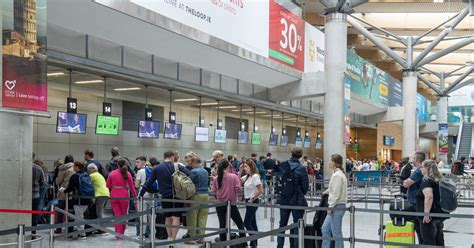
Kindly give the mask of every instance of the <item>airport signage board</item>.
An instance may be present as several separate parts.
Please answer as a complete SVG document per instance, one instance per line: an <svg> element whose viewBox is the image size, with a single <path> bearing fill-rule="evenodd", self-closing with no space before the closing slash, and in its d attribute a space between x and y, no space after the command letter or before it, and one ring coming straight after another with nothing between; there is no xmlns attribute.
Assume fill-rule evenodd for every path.
<svg viewBox="0 0 474 248"><path fill-rule="evenodd" d="M474 106L474 85L467 85L449 94L448 102L448 106L451 107L472 106Z"/></svg>
<svg viewBox="0 0 474 248"><path fill-rule="evenodd" d="M320 72L324 71L324 62L325 42L325 38L324 33L310 24L305 22L305 47L304 51L305 53L304 57L305 61L304 66L304 72Z"/></svg>
<svg viewBox="0 0 474 248"><path fill-rule="evenodd" d="M223 40L268 58L268 32L269 0L233 0L229 1L215 0L204 1L188 0L173 0L161 1L139 0L129 0L134 4L166 17L177 21L185 25L196 29ZM96 0L96 2L106 5L111 1L105 0Z"/></svg>
<svg viewBox="0 0 474 248"><path fill-rule="evenodd" d="M21 4L22 1L6 0L0 1L2 29L2 70L1 85L2 107L26 110L47 111L48 87L47 88L46 35L46 16L47 12L46 5L47 0L31 0L32 4Z"/></svg>
<svg viewBox="0 0 474 248"><path fill-rule="evenodd" d="M304 71L305 61L305 22L297 16L277 3L273 0L270 0L269 39L269 50L268 55L271 60L277 61L300 71Z"/></svg>

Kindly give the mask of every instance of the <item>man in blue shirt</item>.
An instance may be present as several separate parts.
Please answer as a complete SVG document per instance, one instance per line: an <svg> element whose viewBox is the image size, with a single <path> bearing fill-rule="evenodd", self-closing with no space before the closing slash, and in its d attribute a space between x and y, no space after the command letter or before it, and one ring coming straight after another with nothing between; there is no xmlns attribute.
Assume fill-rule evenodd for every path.
<svg viewBox="0 0 474 248"><path fill-rule="evenodd" d="M407 192L407 200L410 205L412 205L411 209L415 212L416 206L416 195L420 188L423 177L422 173L420 168L423 162L427 158L423 152L416 152L413 157L413 163L416 169L408 179L403 182L403 186L408 189ZM415 228L418 238L419 243L423 245L423 242L420 231L420 227L419 222L417 217L414 221Z"/></svg>

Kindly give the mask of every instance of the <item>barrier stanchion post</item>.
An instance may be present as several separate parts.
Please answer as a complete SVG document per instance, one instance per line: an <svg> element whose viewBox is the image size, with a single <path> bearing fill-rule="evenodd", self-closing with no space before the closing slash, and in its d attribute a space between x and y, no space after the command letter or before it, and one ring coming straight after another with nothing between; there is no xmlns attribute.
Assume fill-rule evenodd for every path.
<svg viewBox="0 0 474 248"><path fill-rule="evenodd" d="M381 209L379 216L380 224L379 222L380 227L379 225L380 230L379 235L379 241L382 241L379 243L379 247L382 248L383 248L383 228L384 218L383 214L384 206L383 201L384 200L380 199L380 204L379 202L380 207L380 211Z"/></svg>
<svg viewBox="0 0 474 248"><path fill-rule="evenodd" d="M268 202L268 198L269 186L266 179L264 179L265 184L267 184L265 188L265 192L264 190L265 195L265 199L264 200L266 204ZM264 211L264 219L267 219L267 209L265 206Z"/></svg>
<svg viewBox="0 0 474 248"><path fill-rule="evenodd" d="M368 201L367 203L368 199L368 181L366 181L365 184L365 207L367 210L368 206ZM369 180L370 182L370 177Z"/></svg>
<svg viewBox="0 0 474 248"><path fill-rule="evenodd" d="M153 198L151 202L151 218L149 222L150 222L150 246L151 248L155 248L155 228L156 222L155 224L156 215L156 211L155 204L154 193L152 196Z"/></svg>
<svg viewBox="0 0 474 248"><path fill-rule="evenodd" d="M227 201L227 205L226 220L226 228L227 226L226 239L227 241L231 240L231 202L229 201ZM226 246L229 248L230 248L230 246Z"/></svg>
<svg viewBox="0 0 474 248"><path fill-rule="evenodd" d="M25 246L25 233L24 229L25 225L18 225L18 238L17 247L20 248L24 248Z"/></svg>
<svg viewBox="0 0 474 248"><path fill-rule="evenodd" d="M352 183L351 186L350 198L351 202L350 205L353 206L353 201L354 187L354 183Z"/></svg>
<svg viewBox="0 0 474 248"><path fill-rule="evenodd" d="M304 248L304 220L302 219L299 220L298 238L298 248Z"/></svg>
<svg viewBox="0 0 474 248"><path fill-rule="evenodd" d="M69 213L69 194L67 193L63 194L65 195L65 207L64 211L67 213ZM65 218L64 223L68 223L68 217L66 213L63 218ZM65 236L67 240L68 233L68 229L70 228L66 228L65 232L66 236Z"/></svg>
<svg viewBox="0 0 474 248"><path fill-rule="evenodd" d="M143 238L144 232L143 228L144 220L145 216L143 214L139 219L139 233L140 241L143 242ZM139 200L138 205L139 211L144 211L144 206L143 197L139 197Z"/></svg>
<svg viewBox="0 0 474 248"><path fill-rule="evenodd" d="M274 230L275 226L275 215L274 211L275 211L273 207L270 210L270 220L271 230ZM273 182L271 190L270 205L273 206L274 206L275 202L275 186L274 182ZM270 240L271 238L271 242L274 242L274 235L271 235ZM272 180L275 181L275 177L272 177Z"/></svg>
<svg viewBox="0 0 474 248"><path fill-rule="evenodd" d="M350 206L350 248L355 248L355 206Z"/></svg>
<svg viewBox="0 0 474 248"><path fill-rule="evenodd" d="M49 248L54 248L54 230L52 227L49 231ZM53 214L54 212L54 205L51 205L51 207L50 212L51 210L50 219L50 225L54 225L55 223L55 215Z"/></svg>

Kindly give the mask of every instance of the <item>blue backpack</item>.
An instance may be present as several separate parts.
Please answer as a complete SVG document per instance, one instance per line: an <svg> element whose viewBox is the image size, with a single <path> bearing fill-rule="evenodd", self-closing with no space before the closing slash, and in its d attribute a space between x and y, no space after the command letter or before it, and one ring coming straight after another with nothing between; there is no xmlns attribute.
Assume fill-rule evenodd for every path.
<svg viewBox="0 0 474 248"><path fill-rule="evenodd" d="M79 196L92 197L96 196L95 195L95 191L90 177L87 173L82 173L80 174L79 175Z"/></svg>
<svg viewBox="0 0 474 248"><path fill-rule="evenodd" d="M148 181L149 176L150 177L152 170L152 168L148 166L145 167L146 178ZM157 191L158 191L158 184L156 180L155 180L152 185L151 188Z"/></svg>

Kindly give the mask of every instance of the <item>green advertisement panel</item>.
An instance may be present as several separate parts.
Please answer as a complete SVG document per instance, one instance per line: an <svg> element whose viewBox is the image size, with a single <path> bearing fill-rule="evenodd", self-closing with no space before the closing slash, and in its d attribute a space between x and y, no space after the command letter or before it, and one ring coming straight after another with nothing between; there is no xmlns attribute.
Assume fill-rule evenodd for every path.
<svg viewBox="0 0 474 248"><path fill-rule="evenodd" d="M104 116L98 115L96 121L96 134L111 135L118 135L120 118L119 117L109 116Z"/></svg>

